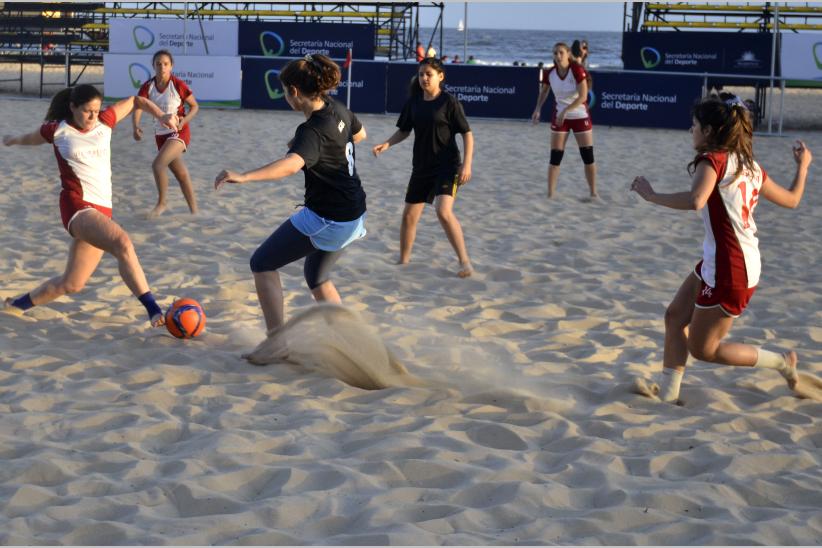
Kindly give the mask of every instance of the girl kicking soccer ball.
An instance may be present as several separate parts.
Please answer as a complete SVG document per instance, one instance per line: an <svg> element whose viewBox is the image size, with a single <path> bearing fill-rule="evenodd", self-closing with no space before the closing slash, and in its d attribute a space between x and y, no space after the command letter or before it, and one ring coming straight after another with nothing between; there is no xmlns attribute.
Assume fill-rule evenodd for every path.
<svg viewBox="0 0 822 548"><path fill-rule="evenodd" d="M401 226L400 251L399 264L408 264L416 234L416 227L426 203L436 203L437 216L459 260L458 277L469 277L473 270L465 245L461 225L452 211L458 187L470 181L473 152L473 136L464 114L462 106L456 98L441 88L445 75L441 62L434 58L427 58L419 63L418 75L413 79L410 88L410 97L403 108L397 123L398 130L385 142L373 147L373 154L377 156L408 137L413 129L415 136L413 151L413 171L407 188ZM460 152L456 142L456 134L462 134L465 154L464 162L460 160Z"/></svg>
<svg viewBox="0 0 822 548"><path fill-rule="evenodd" d="M724 341L734 320L742 314L755 290L760 277L760 257L753 214L760 197L783 207L796 208L801 200L813 154L800 140L792 151L797 167L790 190L778 185L754 159L752 148L752 126L750 114L742 102L733 95L707 98L694 107L691 131L697 156L689 166L692 177L691 190L672 194L658 194L642 175L634 179L631 188L647 201L674 209L701 210L705 228L702 259L682 284L665 312L665 337L662 375L657 387L652 388L664 402L677 402L689 352L695 359L727 365L770 368L778 371L793 390L798 380L796 353L791 350L781 353L751 345Z"/></svg>
<svg viewBox="0 0 822 548"><path fill-rule="evenodd" d="M328 92L337 87L340 81L340 68L325 55L306 55L304 59L292 61L281 71L279 77L285 92L285 98L293 110L302 112L306 119L297 129L285 157L259 168L244 173L222 170L215 179L215 190L227 183L235 184L284 178L303 170L305 174L305 207L290 217L255 251L250 262L259 301L270 336L284 325L283 292L278 269L305 256L304 274L306 282L316 300L340 304L341 299L331 279L331 271L346 246L365 235L366 196L355 168L354 144L366 138L365 129L354 114L328 96ZM256 364L254 354L244 356Z"/></svg>
<svg viewBox="0 0 822 548"><path fill-rule="evenodd" d="M197 115L199 107L192 91L183 81L173 75L173 56L166 50L158 50L151 61L155 71L155 76L143 84L138 91L139 96L149 99L160 107L164 112L176 114L179 118L179 130L166 127L155 122L155 137L158 153L152 164L152 168L158 192L158 202L149 214L147 218L155 218L162 214L167 207L168 179L167 169L170 169L178 181L191 213L196 214L198 210L192 181L183 157L190 143L190 131L189 122ZM132 114L133 138L138 141L142 139L142 130L139 126L142 112L137 109ZM184 112L187 103L189 113Z"/></svg>
<svg viewBox="0 0 822 548"><path fill-rule="evenodd" d="M126 285L145 307L152 325L157 326L164 324L163 315L152 294L130 238L120 225L112 220L111 137L115 125L134 109L147 110L165 127L176 128L178 120L175 114L166 114L150 101L142 97L129 97L101 110L102 94L92 85L81 85L58 92L52 100L44 123L37 131L17 136L5 136L2 143L7 146L53 144L62 184L59 203L63 225L71 238L66 268L64 273L45 282L31 292L5 302L5 310L20 312L52 301L64 295L80 292L96 269L105 251L114 255L118 261L120 274Z"/></svg>

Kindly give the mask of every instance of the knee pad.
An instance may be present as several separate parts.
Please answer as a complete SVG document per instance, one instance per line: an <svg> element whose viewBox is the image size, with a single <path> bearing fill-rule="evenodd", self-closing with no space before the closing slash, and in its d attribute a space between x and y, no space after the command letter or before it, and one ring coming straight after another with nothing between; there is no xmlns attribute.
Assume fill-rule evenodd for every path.
<svg viewBox="0 0 822 548"><path fill-rule="evenodd" d="M550 154L550 165L559 166L562 160L564 154L564 150L551 149Z"/></svg>
<svg viewBox="0 0 822 548"><path fill-rule="evenodd" d="M579 148L582 159L585 165L589 165L594 163L594 157L593 146L586 146Z"/></svg>

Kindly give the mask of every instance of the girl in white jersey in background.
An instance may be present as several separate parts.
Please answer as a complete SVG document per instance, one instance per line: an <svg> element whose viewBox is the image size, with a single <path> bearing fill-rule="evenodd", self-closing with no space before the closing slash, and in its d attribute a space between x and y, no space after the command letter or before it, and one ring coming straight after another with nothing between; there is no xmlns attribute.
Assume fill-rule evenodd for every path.
<svg viewBox="0 0 822 548"><path fill-rule="evenodd" d="M101 111L102 95L93 85L80 85L60 92L52 99L45 122L37 131L17 136L4 136L3 144L7 146L53 144L61 180L60 209L63 225L72 238L66 268L63 274L47 281L31 292L14 299L5 299L4 308L9 311L22 312L35 306L45 304L65 295L79 292L96 269L105 251L114 255L118 262L121 277L131 291L145 307L153 327L164 324L163 315L151 292L132 243L127 233L112 218L112 200L110 146L112 131L116 124L136 108L146 110L168 127L176 127L177 117L173 114L166 114L150 101L141 97L131 97L120 101Z"/></svg>
<svg viewBox="0 0 822 548"><path fill-rule="evenodd" d="M191 213L196 214L198 210L192 181L183 157L190 143L190 131L189 122L197 115L199 107L192 91L185 82L172 75L173 65L173 56L166 50L159 50L154 55L152 60L155 76L143 84L139 90L138 95L147 98L160 107L165 113L178 115L180 130L168 128L155 122L155 137L158 153L152 164L152 168L158 192L158 202L147 217L154 218L163 213L167 207L168 179L167 169L171 170L179 184ZM132 116L134 140L142 140L142 131L139 127L142 111L135 109ZM187 103L189 108L187 114L184 107Z"/></svg>
<svg viewBox="0 0 822 548"><path fill-rule="evenodd" d="M665 339L662 374L657 387L652 387L663 401L676 402L689 353L696 359L725 365L763 367L778 370L792 389L797 383L797 357L794 351L779 353L751 345L724 341L735 319L741 315L755 290L760 276L760 258L753 213L759 199L764 198L782 207L796 208L801 200L812 155L802 142L798 141L793 153L797 168L791 187L787 189L777 184L753 158L751 117L743 103L735 96L723 94L723 100L715 97L706 99L694 107L691 133L697 154L688 171L693 173L691 191L660 195L643 176L636 177L631 188L647 201L675 209L701 211L705 229L703 258L682 284L665 312Z"/></svg>
<svg viewBox="0 0 822 548"><path fill-rule="evenodd" d="M555 44L553 51L554 65L551 69L542 72L541 86L535 110L532 115L533 124L539 123L541 110L550 90L553 90L556 101L551 121L550 158L548 173L548 199L553 198L559 177L561 162L570 131L573 131L584 165L585 176L589 187L591 199L597 198L596 181L596 166L594 161L592 123L586 104L588 93L588 74L583 66L571 60L570 48L563 42Z"/></svg>

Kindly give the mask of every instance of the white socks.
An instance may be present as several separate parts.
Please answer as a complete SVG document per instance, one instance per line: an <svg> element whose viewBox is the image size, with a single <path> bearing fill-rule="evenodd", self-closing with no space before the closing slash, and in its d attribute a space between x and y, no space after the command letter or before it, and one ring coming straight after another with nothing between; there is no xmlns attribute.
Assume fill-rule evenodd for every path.
<svg viewBox="0 0 822 548"><path fill-rule="evenodd" d="M660 387L659 396L662 401L669 402L676 402L679 397L680 387L684 372L669 368L663 368L662 373L659 378L660 382L658 383Z"/></svg>
<svg viewBox="0 0 822 548"><path fill-rule="evenodd" d="M782 354L760 348L758 350L758 357L754 367L757 367L773 369L782 372L789 367L784 355Z"/></svg>

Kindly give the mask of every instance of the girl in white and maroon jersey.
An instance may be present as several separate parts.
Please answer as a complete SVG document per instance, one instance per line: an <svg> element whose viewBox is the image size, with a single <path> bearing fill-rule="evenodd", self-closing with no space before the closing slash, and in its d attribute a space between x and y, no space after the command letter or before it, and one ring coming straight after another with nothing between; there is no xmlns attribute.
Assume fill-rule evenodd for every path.
<svg viewBox="0 0 822 548"><path fill-rule="evenodd" d="M787 189L777 184L753 158L751 117L743 103L733 95L723 94L722 98L707 98L694 107L691 132L697 156L689 166L692 177L691 191L660 195L643 176L635 178L631 188L647 201L675 209L701 211L705 229L702 259L680 287L665 313L665 340L662 375L657 386L651 387L663 401L678 401L680 385L689 353L696 359L725 365L763 367L778 370L792 389L798 381L796 353L791 350L781 353L750 345L724 341L735 319L741 315L758 285L760 273L760 257L753 214L759 199L764 198L782 207L796 208L801 200L812 154L800 140L792 151L797 166L792 185Z"/></svg>
<svg viewBox="0 0 822 548"><path fill-rule="evenodd" d="M532 115L532 120L535 124L539 122L542 107L552 89L556 100L551 123L550 157L548 172L548 199L553 198L560 173L560 165L568 138L569 132L573 131L584 165L585 176L589 187L591 199L597 198L596 179L596 168L593 150L593 135L591 118L587 106L589 79L586 69L581 65L571 60L570 48L563 42L555 44L553 51L554 65L550 70L541 72L541 86L535 110Z"/></svg>
<svg viewBox="0 0 822 548"><path fill-rule="evenodd" d="M190 143L190 131L189 122L197 115L199 107L192 91L185 82L172 74L173 66L173 56L166 50L158 50L151 61L156 75L144 83L138 91L139 96L147 98L157 105L167 114L176 114L179 119L179 130L168 128L156 122L154 123L155 137L158 153L152 164L153 173L158 192L158 200L156 205L148 215L149 218L155 218L164 212L167 207L168 177L167 169L171 170L179 184L191 213L196 214L198 210L192 181L183 157ZM142 131L139 125L141 117L140 110L135 109L132 115L134 140L142 140ZM184 111L187 103L188 113Z"/></svg>
<svg viewBox="0 0 822 548"><path fill-rule="evenodd" d="M113 127L135 108L146 110L168 127L176 127L177 117L173 114L166 114L150 101L141 97L130 97L101 110L102 95L93 85L80 85L60 92L52 99L45 122L37 131L17 136L3 136L5 146L53 144L62 186L59 202L63 225L71 237L67 265L64 273L45 282L31 292L14 299L5 299L4 310L20 313L34 306L48 303L64 295L79 292L96 269L105 251L114 255L118 262L120 275L127 286L146 308L152 327L164 324L163 315L152 294L129 236L112 218L112 200L110 144Z"/></svg>

